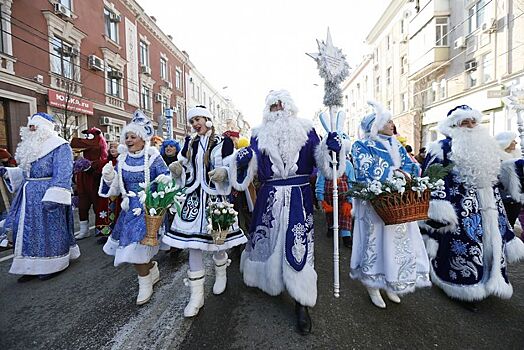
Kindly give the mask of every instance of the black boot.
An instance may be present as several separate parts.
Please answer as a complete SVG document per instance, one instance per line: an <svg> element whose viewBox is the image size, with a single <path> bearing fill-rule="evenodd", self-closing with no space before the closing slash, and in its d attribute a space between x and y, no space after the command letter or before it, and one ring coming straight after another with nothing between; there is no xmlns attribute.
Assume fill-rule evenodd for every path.
<svg viewBox="0 0 524 350"><path fill-rule="evenodd" d="M352 246L352 237L350 236L344 236L343 238L342 236L343 245L347 248L351 248Z"/></svg>
<svg viewBox="0 0 524 350"><path fill-rule="evenodd" d="M311 333L312 324L307 307L300 304L300 303L296 302L295 309L295 311L297 319L297 324L298 332L302 335L307 335Z"/></svg>

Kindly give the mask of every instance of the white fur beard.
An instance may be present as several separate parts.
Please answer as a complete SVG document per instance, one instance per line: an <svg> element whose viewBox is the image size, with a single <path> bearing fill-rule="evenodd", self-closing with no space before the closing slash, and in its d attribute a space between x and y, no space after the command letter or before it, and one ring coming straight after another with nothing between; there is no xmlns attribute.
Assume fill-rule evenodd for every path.
<svg viewBox="0 0 524 350"><path fill-rule="evenodd" d="M454 162L454 167L466 183L480 188L491 187L497 182L497 178L499 174L502 157L502 152L495 139L489 135L488 131L482 127L478 127L471 129L458 127L451 132L452 143L450 159Z"/></svg>
<svg viewBox="0 0 524 350"><path fill-rule="evenodd" d="M281 158L285 164L291 164L298 153L307 140L307 132L304 128L298 121L296 117L290 116L286 111L279 111L277 112L270 112L264 115L264 124L258 135L260 145L264 148L269 148L269 144L274 144L272 148L276 148Z"/></svg>
<svg viewBox="0 0 524 350"><path fill-rule="evenodd" d="M40 154L42 144L50 137L56 134L52 131L48 130L44 128L39 128L35 131L31 131L26 127L22 127L20 133L22 141L19 144L15 153L15 158L18 164L26 171L30 170L31 163L38 159Z"/></svg>

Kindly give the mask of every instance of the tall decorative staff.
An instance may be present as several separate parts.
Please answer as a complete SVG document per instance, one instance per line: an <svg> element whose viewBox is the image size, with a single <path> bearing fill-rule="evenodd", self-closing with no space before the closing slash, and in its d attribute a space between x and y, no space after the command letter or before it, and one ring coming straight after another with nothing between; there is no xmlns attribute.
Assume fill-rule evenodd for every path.
<svg viewBox="0 0 524 350"><path fill-rule="evenodd" d="M516 112L518 129L520 139L521 153L522 157L524 158L524 86L514 85L510 87L510 95L502 100L509 110L513 110Z"/></svg>
<svg viewBox="0 0 524 350"><path fill-rule="evenodd" d="M319 53L307 53L307 55L314 59L317 63L319 74L324 81L324 90L325 92L323 102L325 106L329 108L331 131L341 132L343 130L337 130L336 119L341 117L342 111L338 111L343 104L342 92L340 85L349 74L349 66L343 53L342 50L333 46L329 29L328 27L326 43L317 39ZM338 220L338 204L337 161L335 152L332 152L333 178L333 239L334 285L334 297L340 297L339 289L340 287L339 280L339 273Z"/></svg>

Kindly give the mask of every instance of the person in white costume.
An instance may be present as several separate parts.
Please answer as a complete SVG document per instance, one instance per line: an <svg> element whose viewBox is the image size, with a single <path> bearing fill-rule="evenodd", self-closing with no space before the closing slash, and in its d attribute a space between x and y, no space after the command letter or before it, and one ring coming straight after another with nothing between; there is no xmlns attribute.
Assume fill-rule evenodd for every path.
<svg viewBox="0 0 524 350"><path fill-rule="evenodd" d="M369 201L354 199L354 216L355 220L350 273L351 278L359 280L366 288L373 304L380 308L385 308L386 304L380 293L380 289L385 290L388 299L395 303L400 303L399 295L415 291L415 287L424 287L431 286L429 275L429 262L422 237L416 222L410 222L397 225L385 225L383 220L377 214ZM411 176L418 176L420 167L412 161L403 146L399 143L394 135L394 125L389 111L385 110L377 103L369 102L375 108L374 112L364 117L361 123L361 127L365 134L364 138L355 142L352 149L355 171L356 182L370 182L374 180L384 181L391 177L395 170L399 169Z"/></svg>
<svg viewBox="0 0 524 350"><path fill-rule="evenodd" d="M203 106L198 106L188 110L187 117L188 122L196 133L191 136L186 137L184 145L178 156L178 161L171 163L169 167L178 185L185 187L186 199L182 206L181 214L176 214L170 229L163 237L163 243L175 248L189 249L189 264L188 279L184 280L191 290L190 300L184 310L184 317L192 317L198 314L199 310L204 304L204 287L205 271L203 263L203 251L212 251L215 265L215 282L213 288L213 294L218 295L224 292L227 284L227 268L231 262L225 250L246 242L246 238L236 221L231 227L223 245L214 244L213 238L208 231L208 220L206 212L208 200L219 201L225 201L231 190L231 185L228 179L228 171L229 163L234 156L234 148L233 141L228 137L217 135L213 126L211 113Z"/></svg>

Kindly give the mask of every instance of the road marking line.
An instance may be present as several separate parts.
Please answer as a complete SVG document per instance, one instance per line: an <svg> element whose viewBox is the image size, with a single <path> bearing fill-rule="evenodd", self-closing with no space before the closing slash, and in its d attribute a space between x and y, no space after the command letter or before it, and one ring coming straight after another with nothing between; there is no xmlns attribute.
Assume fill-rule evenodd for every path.
<svg viewBox="0 0 524 350"><path fill-rule="evenodd" d="M2 258L0 258L0 262L2 262L10 259L14 257L14 254L12 254L7 256L6 256Z"/></svg>

